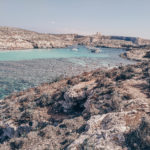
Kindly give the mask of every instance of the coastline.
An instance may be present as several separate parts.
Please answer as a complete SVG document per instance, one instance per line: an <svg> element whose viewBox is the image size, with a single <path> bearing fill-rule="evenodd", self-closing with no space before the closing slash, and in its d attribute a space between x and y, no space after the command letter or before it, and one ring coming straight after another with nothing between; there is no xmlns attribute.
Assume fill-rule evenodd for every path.
<svg viewBox="0 0 150 150"><path fill-rule="evenodd" d="M121 54L120 56L123 58L130 60L133 60L138 62L145 61L149 60L149 57L146 57L147 53L149 53L150 51L150 49L146 48L145 50L145 48L141 49L140 47L139 49L135 48L137 49L127 50L126 51L126 52Z"/></svg>
<svg viewBox="0 0 150 150"><path fill-rule="evenodd" d="M78 45L80 45L90 47L94 47L117 48L126 50L126 54L121 54L121 57L126 58L130 60L140 61L143 60L148 60L142 57L148 52L146 51L150 51L150 40L140 38L136 37L132 37L114 36L105 36L100 34L90 35L85 36L76 34L44 34L26 30L17 28L5 27L0 27L0 51L8 51L19 50L42 49L64 48L71 46Z"/></svg>
<svg viewBox="0 0 150 150"><path fill-rule="evenodd" d="M99 66L95 65L96 60L95 60L92 65L92 60L90 59L84 58L83 61L87 63L89 62L89 65L83 65L73 62L66 58L60 58L54 59L56 58L52 58L48 59L44 59L26 60L19 61L19 65L17 61L0 61L0 87L1 85L0 94L0 100L4 91L5 95L9 96L7 95L14 93L14 88L16 92L25 89L37 86L39 86L44 83L50 83L67 77L71 77L79 75L85 72L89 72L96 69L100 67L100 63ZM81 58L75 58L76 60L80 59L81 61ZM101 65L101 68L105 68L105 67Z"/></svg>
<svg viewBox="0 0 150 150"><path fill-rule="evenodd" d="M51 82L57 78L61 77L61 79L67 77L75 76L80 74L86 71L87 72L100 68L107 68L118 67L122 65L124 65L123 62L129 64L131 63L129 62L125 62L119 58L121 56L117 55L116 54L116 59L121 60L117 62L110 61L109 63L109 59L103 60L99 59L98 57L94 59L92 57L90 58L79 57L75 58L39 58L27 60L9 60L0 61L0 73L1 79L0 77L2 89L1 88L0 93L2 92L10 94L13 92L14 88L16 92L22 90L36 86L42 84L42 83ZM5 92L3 91L5 86L6 86L6 90L8 84L10 89ZM107 64L104 64L106 60L108 61ZM25 85L26 86L21 86L21 83ZM28 50L24 50L25 52L29 52ZM0 94L0 97L2 97L3 94ZM115 49L111 51L114 53ZM18 62L19 61L19 63L21 67L19 67ZM7 82L3 85L4 81ZM17 53L20 50L16 50ZM76 63L79 61L81 63ZM114 64L112 63L116 63L116 65ZM72 68L71 70L68 68ZM8 82L7 80L8 77ZM11 81L12 83L9 82Z"/></svg>
<svg viewBox="0 0 150 150"><path fill-rule="evenodd" d="M45 69L41 66L47 62L42 60L35 60L36 67L34 73L28 74L30 81L34 80L34 76L37 76L36 70L40 70L41 74L36 81L40 80L43 76L48 75L55 77L60 70L66 74L70 73L70 77L66 76L56 78L52 81L41 84L35 87L31 87L26 90L11 94L10 96L0 100L0 149L10 149L10 147L18 147L23 150L30 149L64 149L68 150L77 149L106 149L119 150L136 148L140 149L148 147L149 139L150 121L149 117L150 111L150 92L149 87L150 75L149 71L150 67L149 56L149 48L142 48L138 47L130 49L126 48L126 52L120 56L131 60L135 59L141 61L133 65L120 66L109 69L107 68L102 68L93 70L89 68L82 68L79 64L72 68L73 63L64 61L63 59L58 60L54 59L48 61ZM26 75L25 66L31 67L28 73L33 69L33 60L29 63L22 61L22 68L21 75ZM13 68L9 63L7 64L15 73L18 66L13 61ZM53 67L53 63L58 64L58 68ZM1 66L6 65L5 61ZM98 42L94 44L98 47ZM8 75L6 69L4 72ZM80 42L87 43L80 40ZM42 69L47 71L45 73ZM51 71L50 68L54 68ZM26 80L22 81L25 83ZM24 67L23 65L27 63ZM141 142L139 146L139 141Z"/></svg>
<svg viewBox="0 0 150 150"><path fill-rule="evenodd" d="M44 34L26 30L17 28L5 27L0 27L0 49L11 49L9 50L17 49L22 50L20 49L25 49L44 48L62 48L75 45L83 45L93 47L100 47L117 48L128 49L126 48L139 46L141 47L145 45L150 45L150 40L140 38L136 37L132 37L114 36L106 36L99 34L91 35L83 36L85 35L71 34Z"/></svg>

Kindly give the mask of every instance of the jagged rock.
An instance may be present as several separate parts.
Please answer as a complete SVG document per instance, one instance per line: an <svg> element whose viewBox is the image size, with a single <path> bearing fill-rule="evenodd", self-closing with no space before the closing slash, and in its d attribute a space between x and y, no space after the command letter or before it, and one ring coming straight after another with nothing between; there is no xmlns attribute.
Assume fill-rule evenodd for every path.
<svg viewBox="0 0 150 150"><path fill-rule="evenodd" d="M15 133L14 129L8 126L6 127L0 127L0 143L2 143L14 137Z"/></svg>
<svg viewBox="0 0 150 150"><path fill-rule="evenodd" d="M83 82L76 85L71 88L66 92L65 91L64 98L65 100L63 104L62 104L64 108L64 111L67 112L69 110L76 109L80 109L82 110L84 106L85 101L87 97L87 91L88 91L95 86L96 86L95 81L91 81L89 82Z"/></svg>
<svg viewBox="0 0 150 150"><path fill-rule="evenodd" d="M23 143L21 147L22 150L29 149L53 149L51 150L68 149L74 150L83 149L106 149L117 150L149 148L149 119L143 120L143 117L149 118L150 110L150 83L149 85L150 77L150 62L145 62L134 65L124 66L107 70L102 70L100 69L74 77L49 84L44 84L38 87L32 88L22 92L13 94L0 102L1 107L0 112L0 138L1 140L0 149L10 149L10 145L18 147L18 144L13 141L22 141Z"/></svg>
<svg viewBox="0 0 150 150"><path fill-rule="evenodd" d="M86 128L87 128L87 132L82 133L74 142L69 145L67 149L69 150L86 149L88 150L93 149L118 150L123 150L125 141L125 135L123 135L127 132L129 132L132 124L132 122L128 122L127 118L130 119L136 117L136 115L139 113L135 112L122 112L120 113L109 113L105 115L100 115L92 116L88 122ZM139 124L142 117L142 114L141 114L138 119L140 119L135 121L135 126Z"/></svg>
<svg viewBox="0 0 150 150"><path fill-rule="evenodd" d="M2 144L4 142L16 137L19 137L24 136L31 131L31 127L27 126L19 126L16 130L12 127L8 125L4 126L6 127L0 127L0 144Z"/></svg>

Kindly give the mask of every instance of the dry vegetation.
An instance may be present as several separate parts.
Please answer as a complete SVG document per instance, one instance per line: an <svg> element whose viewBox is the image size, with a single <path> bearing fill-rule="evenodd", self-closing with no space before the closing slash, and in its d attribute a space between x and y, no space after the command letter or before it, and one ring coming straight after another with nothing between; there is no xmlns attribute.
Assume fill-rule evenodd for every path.
<svg viewBox="0 0 150 150"><path fill-rule="evenodd" d="M95 148L116 149L122 149L126 147L129 149L148 149L150 145L149 138L149 124L150 100L149 96L150 84L149 85L150 77L149 71L150 67L150 62L138 63L140 64L116 68L109 70L98 70L71 78L62 80L49 84L44 84L36 88L31 88L26 91L14 94L0 101L1 106L0 113L1 124L0 131L0 143L1 141L0 149L39 149L73 149L73 147L77 149L92 149L91 144ZM102 139L103 143L96 143L95 141L98 137ZM102 136L102 132L108 136L107 138ZM146 117L146 121L142 118ZM111 136L113 136L113 141L111 137ZM95 132L96 129L97 135Z"/></svg>

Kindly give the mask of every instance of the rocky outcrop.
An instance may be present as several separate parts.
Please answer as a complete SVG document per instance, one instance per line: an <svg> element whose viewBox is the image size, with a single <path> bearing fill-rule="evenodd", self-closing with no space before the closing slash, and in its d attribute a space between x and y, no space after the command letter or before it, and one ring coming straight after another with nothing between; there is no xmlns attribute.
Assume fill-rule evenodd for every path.
<svg viewBox="0 0 150 150"><path fill-rule="evenodd" d="M93 149L116 150L120 150L125 148L125 144L126 140L125 133L129 133L133 122L129 122L126 118L131 119L138 115L138 117L135 123L135 127L138 124L140 124L143 114L138 114L137 112L131 111L131 112L111 113L100 115L93 116L87 121L87 125L86 127L87 132L82 133L79 137L79 138L69 145L68 148L69 150L86 149L88 150Z"/></svg>
<svg viewBox="0 0 150 150"><path fill-rule="evenodd" d="M100 36L95 35L91 36L87 36L79 38L76 39L78 44L90 46L95 47L101 47L116 48L125 48L129 46L135 46L136 44L131 41L127 41L118 39L111 39L111 37L109 36Z"/></svg>
<svg viewBox="0 0 150 150"><path fill-rule="evenodd" d="M149 58L150 48L132 48L130 49L124 53L120 55L122 56L120 57L126 58L132 60L138 61L142 61L149 60Z"/></svg>
<svg viewBox="0 0 150 150"><path fill-rule="evenodd" d="M39 150L42 149L50 149L54 150L65 149L71 150L84 149L109 149L113 150L136 149L149 149L150 145L149 137L150 135L149 129L150 123L149 119L150 109L150 75L149 71L150 67L150 62L144 62L139 64L104 70L100 69L74 77L49 84L44 84L40 86L23 91L19 93L15 93L8 97L0 101L0 149L10 149L14 148Z"/></svg>
<svg viewBox="0 0 150 150"><path fill-rule="evenodd" d="M0 49L7 49L11 50L16 49L25 49L42 48L51 48L56 47L54 48L64 47L68 46L73 45L73 40L75 35L71 34L65 35L61 35L43 34L39 33L25 30L17 28L4 27L0 27Z"/></svg>

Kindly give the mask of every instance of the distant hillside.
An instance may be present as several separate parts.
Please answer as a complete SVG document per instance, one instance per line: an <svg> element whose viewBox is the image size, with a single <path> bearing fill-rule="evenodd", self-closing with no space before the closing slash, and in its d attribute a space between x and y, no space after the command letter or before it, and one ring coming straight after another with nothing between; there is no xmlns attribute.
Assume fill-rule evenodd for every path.
<svg viewBox="0 0 150 150"><path fill-rule="evenodd" d="M69 45L70 45L74 44L72 43L74 35L59 35L43 34L31 31L24 30L22 29L6 27L0 27L0 49L24 49L41 48L46 48L61 47L65 47Z"/></svg>
<svg viewBox="0 0 150 150"><path fill-rule="evenodd" d="M142 45L150 45L150 40L147 40L139 38L133 37L113 36L104 36L99 34L88 36L84 36L76 34L47 34L39 33L22 29L9 27L0 27L0 49L11 49L9 50L18 49L24 49L43 48L55 48L66 47L72 45L78 44L83 45L99 46L103 47L122 48L132 47Z"/></svg>

